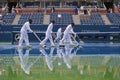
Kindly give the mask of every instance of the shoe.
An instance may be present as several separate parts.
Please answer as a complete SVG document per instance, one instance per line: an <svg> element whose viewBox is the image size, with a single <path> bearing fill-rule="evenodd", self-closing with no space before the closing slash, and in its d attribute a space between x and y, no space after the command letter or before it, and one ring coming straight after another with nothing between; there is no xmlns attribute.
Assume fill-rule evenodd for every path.
<svg viewBox="0 0 120 80"><path fill-rule="evenodd" d="M44 48L45 47L47 46L45 45L40 43L40 47Z"/></svg>
<svg viewBox="0 0 120 80"><path fill-rule="evenodd" d="M74 47L74 44L71 44L71 47Z"/></svg>
<svg viewBox="0 0 120 80"><path fill-rule="evenodd" d="M66 45L60 44L59 47L64 47Z"/></svg>
<svg viewBox="0 0 120 80"><path fill-rule="evenodd" d="M22 49L22 46L18 46L18 49Z"/></svg>
<svg viewBox="0 0 120 80"><path fill-rule="evenodd" d="M31 45L27 45L27 48L30 49L33 47Z"/></svg>
<svg viewBox="0 0 120 80"><path fill-rule="evenodd" d="M55 39L54 42L57 42L57 39Z"/></svg>
<svg viewBox="0 0 120 80"><path fill-rule="evenodd" d="M55 45L51 45L51 47L55 47Z"/></svg>
<svg viewBox="0 0 120 80"><path fill-rule="evenodd" d="M40 47L42 47L44 45L40 43Z"/></svg>
<svg viewBox="0 0 120 80"><path fill-rule="evenodd" d="M73 44L77 43L75 42L77 41L72 41Z"/></svg>

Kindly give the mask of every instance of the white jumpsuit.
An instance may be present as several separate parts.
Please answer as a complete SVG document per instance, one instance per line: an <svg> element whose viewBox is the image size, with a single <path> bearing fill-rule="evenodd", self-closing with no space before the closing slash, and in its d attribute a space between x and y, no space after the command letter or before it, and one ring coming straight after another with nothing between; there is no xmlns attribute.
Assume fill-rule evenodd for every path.
<svg viewBox="0 0 120 80"><path fill-rule="evenodd" d="M62 45L65 40L71 44L72 44L72 41L70 35L71 33L76 35L76 33L74 32L71 24L69 24L66 29L65 29L63 38L60 40L60 45Z"/></svg>
<svg viewBox="0 0 120 80"><path fill-rule="evenodd" d="M28 36L28 32L33 32L30 27L30 23L28 22L26 22L22 27L20 31L20 35L19 46L22 46L23 40L24 40L27 46L31 45L29 43Z"/></svg>
<svg viewBox="0 0 120 80"><path fill-rule="evenodd" d="M59 39L61 39L62 33L62 29L60 27L57 32L57 35L56 40Z"/></svg>
<svg viewBox="0 0 120 80"><path fill-rule="evenodd" d="M46 38L42 40L44 41L41 41L40 45L43 45L47 42L48 38L50 42L53 47L54 45L51 33L52 33L53 25L53 23L50 23L48 26L45 37Z"/></svg>

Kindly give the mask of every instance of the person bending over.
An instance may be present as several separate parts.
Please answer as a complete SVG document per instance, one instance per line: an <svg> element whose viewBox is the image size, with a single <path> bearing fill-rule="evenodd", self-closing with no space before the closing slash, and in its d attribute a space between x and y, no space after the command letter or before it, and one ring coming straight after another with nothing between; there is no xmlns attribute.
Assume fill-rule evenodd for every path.
<svg viewBox="0 0 120 80"><path fill-rule="evenodd" d="M28 32L32 32L33 34L33 30L31 30L30 25L31 23L32 25L32 19L29 19L29 20L25 22L20 31L20 37L19 41L18 48L22 48L22 44L24 40L25 41L27 48L31 48L30 43L29 45Z"/></svg>
<svg viewBox="0 0 120 80"><path fill-rule="evenodd" d="M64 44L62 43L66 41L72 45L73 45L73 43L71 39L71 34L74 34L76 37L76 33L73 31L74 25L74 23L72 23L68 25L65 30L64 33L63 37L60 41L59 45L60 45Z"/></svg>

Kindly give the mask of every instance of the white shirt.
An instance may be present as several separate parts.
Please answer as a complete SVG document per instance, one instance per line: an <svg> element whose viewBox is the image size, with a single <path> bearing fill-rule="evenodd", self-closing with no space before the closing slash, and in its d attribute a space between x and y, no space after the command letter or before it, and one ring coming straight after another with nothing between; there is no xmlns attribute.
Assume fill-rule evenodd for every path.
<svg viewBox="0 0 120 80"><path fill-rule="evenodd" d="M71 24L69 24L66 29L65 28L64 34L68 34L71 33L75 34L75 32L74 32Z"/></svg>
<svg viewBox="0 0 120 80"><path fill-rule="evenodd" d="M26 22L22 27L20 31L22 32L26 32L27 34L28 31L33 32L30 27L30 23L28 22Z"/></svg>
<svg viewBox="0 0 120 80"><path fill-rule="evenodd" d="M48 26L46 33L49 34L53 33L52 32L53 27L53 23L50 23Z"/></svg>

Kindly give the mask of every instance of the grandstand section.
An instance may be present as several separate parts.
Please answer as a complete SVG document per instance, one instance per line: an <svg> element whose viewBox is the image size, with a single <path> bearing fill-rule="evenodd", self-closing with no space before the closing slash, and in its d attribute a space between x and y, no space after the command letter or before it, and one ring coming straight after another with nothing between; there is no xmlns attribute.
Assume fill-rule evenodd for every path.
<svg viewBox="0 0 120 80"><path fill-rule="evenodd" d="M105 24L100 14L98 13L91 13L90 18L89 16L86 20L86 18L82 19L80 19L81 24L84 25L105 25Z"/></svg>
<svg viewBox="0 0 120 80"><path fill-rule="evenodd" d="M31 24L36 25L40 24L38 25L43 24L43 17L44 17L43 13L22 13L20 18L18 22L19 25L23 25L28 19L32 19L33 21L33 23Z"/></svg>
<svg viewBox="0 0 120 80"><path fill-rule="evenodd" d="M106 14L110 21L113 25L120 25L120 13L108 13Z"/></svg>
<svg viewBox="0 0 120 80"><path fill-rule="evenodd" d="M56 22L56 24L64 25L67 24L71 24L69 23L73 22L72 14L70 13L66 13L62 12L64 13L51 13L50 16L50 21L55 20Z"/></svg>
<svg viewBox="0 0 120 80"><path fill-rule="evenodd" d="M55 14L57 13L61 13L62 16L60 20L60 18L56 18L57 24L67 24L71 22L75 22L78 26L80 24L85 25L83 24L88 25L103 25L107 24L107 25L112 23L113 24L110 20L111 23L109 23L110 18L109 20L103 19L104 17L101 18L100 15L103 16L101 15L106 15L107 12L111 12L109 11L109 7L111 9L112 7L112 12L116 12L114 8L116 6L113 6L118 4L119 6L119 1L113 0L115 1L110 0L106 1L102 0L93 0L89 1L79 0L63 1L65 0L61 1L63 0L58 1L54 0L53 1L47 0L44 1L38 0L37 1L35 0L30 1L26 0L25 1L21 0L15 1L17 0L10 1L8 0L8 4L9 5L6 5L7 1L7 0L4 1L0 1L1 6L2 6L0 10L0 13L8 13L2 10L4 10L4 7L9 6L12 10L11 6L15 6L16 4L16 16L20 15L20 19L17 19L17 22L10 20L6 19L11 23L3 23L6 24L12 25L11 24L12 21L13 25L15 25L19 24L20 25L24 23L28 18L33 18L34 20L33 24L36 25L42 24L46 23L44 24L50 24L48 23L52 20L50 19L56 19L50 16L58 17L56 16L59 14ZM85 18L83 19L79 18L81 19L75 18L80 15L74 15L74 8L77 7L78 7L80 11L80 12L84 11L84 9L89 9L91 10L91 14L90 18L85 19ZM55 9L55 13L52 13L51 12L51 8L54 7ZM69 18L67 14L66 16L66 13L71 14L70 17L72 14L72 19L71 17ZM39 17L39 20L38 18L38 14L41 14L42 17ZM108 21L109 22L104 22L104 20ZM99 15L94 15L98 13L99 13ZM37 14L33 16L32 14ZM47 21L43 19L48 19ZM27 15L27 17L23 17L25 16ZM80 7L83 7L83 10L82 8ZM85 16L83 15L81 15L81 16ZM81 20L80 21L80 22L77 21ZM18 4L15 3L17 2ZM9 13L11 12L10 10ZM68 20L70 21L65 21ZM112 4L114 3L114 5ZM36 15L37 17L35 17ZM34 17L31 17L32 16ZM34 19L35 18L37 19Z"/></svg>
<svg viewBox="0 0 120 80"><path fill-rule="evenodd" d="M90 16L84 15L82 14L79 18L79 15L75 15L68 12L59 12L59 13L57 12L49 14L40 13L36 12L38 13L22 13L21 15L9 13L4 13L2 18L3 22L2 25L21 25L30 18L33 19L33 25L40 25L46 23L44 24L49 24L50 21L54 19L55 21L56 19L56 24L61 24L66 25L72 22L73 22L78 25L81 25L79 24L84 25L113 25L111 24L115 25L119 25L120 24L119 21L119 17L120 13L111 13L101 14L97 12L91 12L91 15ZM57 17L60 15L62 17ZM79 21L81 22L78 22Z"/></svg>
<svg viewBox="0 0 120 80"><path fill-rule="evenodd" d="M3 22L2 25L12 25L14 19L16 14L8 13L6 14L2 14L2 18Z"/></svg>

